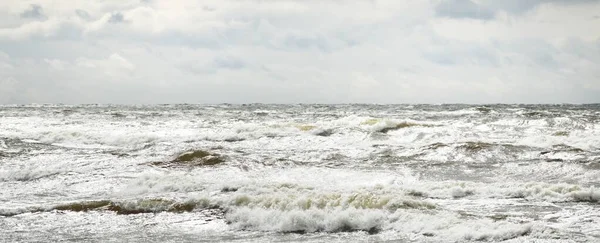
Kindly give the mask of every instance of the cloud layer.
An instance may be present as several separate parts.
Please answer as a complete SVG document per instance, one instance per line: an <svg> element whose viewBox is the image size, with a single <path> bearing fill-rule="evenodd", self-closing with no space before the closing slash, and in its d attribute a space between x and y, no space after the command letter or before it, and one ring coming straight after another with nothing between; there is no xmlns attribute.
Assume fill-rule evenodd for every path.
<svg viewBox="0 0 600 243"><path fill-rule="evenodd" d="M412 1L374 0L369 1L231 0L200 1L186 0L167 1L137 0L111 1L4 1L0 3L0 103L250 103L254 102L277 103L574 103L600 102L600 30L600 0L511 0L503 1L481 0Z"/></svg>

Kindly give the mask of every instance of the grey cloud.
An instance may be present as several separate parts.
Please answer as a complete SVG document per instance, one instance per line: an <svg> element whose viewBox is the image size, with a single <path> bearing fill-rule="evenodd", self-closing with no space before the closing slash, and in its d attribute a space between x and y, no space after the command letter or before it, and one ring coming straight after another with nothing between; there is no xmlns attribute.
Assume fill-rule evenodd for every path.
<svg viewBox="0 0 600 243"><path fill-rule="evenodd" d="M471 64L483 66L498 66L500 62L493 46L473 45L475 44L458 41L447 41L444 43L436 43L437 45L433 47L428 47L423 53L423 57L431 62L443 65L448 65Z"/></svg>
<svg viewBox="0 0 600 243"><path fill-rule="evenodd" d="M591 3L599 3L600 0L504 0L500 1L494 0L484 0L477 3L470 0L445 0L438 4L435 9L436 15L440 17L457 18L457 19L464 18L479 19L488 20L493 19L498 11L503 11L514 14L523 14L537 7L538 5L550 3L554 4L567 5Z"/></svg>
<svg viewBox="0 0 600 243"><path fill-rule="evenodd" d="M470 49L452 51L430 52L425 53L424 56L427 59L435 63L445 65L469 64L473 64L481 66L496 66L499 64L498 57L493 53L485 49L481 48L474 48Z"/></svg>
<svg viewBox="0 0 600 243"><path fill-rule="evenodd" d="M316 48L322 51L329 51L332 49L326 39L320 36L306 36L288 35L283 42L286 47L294 49L301 49Z"/></svg>
<svg viewBox="0 0 600 243"><path fill-rule="evenodd" d="M230 56L226 56L222 57L218 57L213 60L213 65L215 68L234 69L240 69L244 67L245 66L244 62L234 57Z"/></svg>
<svg viewBox="0 0 600 243"><path fill-rule="evenodd" d="M69 40L52 40L48 41L32 40L17 41L19 42L0 41L0 47L11 57L15 59L26 59L41 60L45 58L58 59L70 61L73 61L79 57L84 56L95 58L99 58L106 55L99 45L90 45L87 43L81 41Z"/></svg>
<svg viewBox="0 0 600 243"><path fill-rule="evenodd" d="M69 23L63 23L61 26L52 37L48 37L47 39L66 40L78 40L82 39L82 30L79 26Z"/></svg>
<svg viewBox="0 0 600 243"><path fill-rule="evenodd" d="M235 70L239 70L244 68L248 65L246 63L238 58L231 56L227 55L225 56L218 56L214 58L209 62L193 61L185 62L178 66L180 70L194 74L198 74L202 75L209 74L214 74L220 69Z"/></svg>
<svg viewBox="0 0 600 243"><path fill-rule="evenodd" d="M222 49L228 44L226 39L222 39L222 37L214 33L211 34L195 35L183 33L176 31L170 31L158 36L133 36L134 39L138 38L143 41L155 43L160 45L173 46L186 46L196 48L218 49Z"/></svg>
<svg viewBox="0 0 600 243"><path fill-rule="evenodd" d="M110 23L121 23L125 22L123 14L119 12L115 13L113 13L110 17L108 21Z"/></svg>
<svg viewBox="0 0 600 243"><path fill-rule="evenodd" d="M560 51L555 47L544 40L528 39L523 40L515 41L503 43L496 43L496 48L506 53L510 53L515 54L518 56L524 57L534 64L544 68L553 69L559 68L561 64L556 60L555 56L559 54ZM511 59L507 60L511 62Z"/></svg>
<svg viewBox="0 0 600 243"><path fill-rule="evenodd" d="M118 27L107 25L98 30L85 33L88 38L102 38L111 37L118 32L133 41L142 41L160 45L179 46L187 46L196 48L219 49L237 45L259 45L271 49L276 49L288 51L295 51L305 49L313 49L325 52L329 52L349 46L357 45L360 41L355 38L351 39L334 33L320 34L309 31L295 31L288 28L273 27L267 31L259 31L261 20L269 19L261 16L251 17L235 17L236 23L249 23L247 24L231 24L231 19L227 20L224 25L199 33L188 33L175 29L167 29L160 33L146 33L134 31L125 26ZM48 39L81 39L86 28L73 25L64 20L58 28L52 29L53 34L35 36L35 38ZM107 22L112 24L129 23L122 11L115 11L110 13ZM80 18L88 21L93 20L93 16L81 9L74 9L74 13ZM211 11L216 8L202 8L206 11Z"/></svg>
<svg viewBox="0 0 600 243"><path fill-rule="evenodd" d="M208 6L203 6L202 8L204 11L211 12L216 10L216 8Z"/></svg>
<svg viewBox="0 0 600 243"><path fill-rule="evenodd" d="M494 0L483 0L481 5L487 6L493 9L498 10L502 10L510 13L517 14L522 14L531 10L541 4L551 3L555 4L568 5L589 3L600 2L600 0L504 0L500 1Z"/></svg>
<svg viewBox="0 0 600 243"><path fill-rule="evenodd" d="M187 33L176 31L171 31L152 36L148 36L145 40L151 40L155 42L167 45L183 45L196 48L219 49L223 49L230 46L245 45L261 46L266 48L287 51L294 51L311 49L325 52L329 52L341 49L348 46L356 45L359 41L354 41L334 33L323 34L306 31L292 31L288 29L269 26L268 31L264 31L264 26L260 23L265 21L264 19L257 18L243 20L250 24L239 26L226 26L199 34Z"/></svg>
<svg viewBox="0 0 600 243"><path fill-rule="evenodd" d="M564 45L562 49L567 52L578 57L589 61L595 63L600 63L600 39L596 41L595 45L593 44L588 44L579 39L571 38Z"/></svg>
<svg viewBox="0 0 600 243"><path fill-rule="evenodd" d="M447 0L449 1L444 1L437 5L435 9L436 15L441 17L458 18L463 18L484 19L486 20L494 18L494 12L488 9L484 6L481 6L475 3L470 0Z"/></svg>
<svg viewBox="0 0 600 243"><path fill-rule="evenodd" d="M526 12L534 8L538 5L546 2L550 2L552 1L538 0L505 0L503 1L485 1L483 4L497 10L502 10L511 13L517 14L521 14Z"/></svg>
<svg viewBox="0 0 600 243"><path fill-rule="evenodd" d="M600 62L600 40L595 43L587 43L579 39L571 38L559 46L556 46L543 39L525 39L509 41L496 41L481 45L466 42L456 41L447 41L443 43L434 43L423 50L421 55L427 60L435 64L450 66L467 64L472 65L494 67L499 67L505 65L523 65L536 66L535 69L557 70L565 67L564 59L561 61L560 57L567 55L580 60L586 60L592 63L596 63Z"/></svg>
<svg viewBox="0 0 600 243"><path fill-rule="evenodd" d="M432 62L443 65L452 65L457 64L457 60L449 56L437 54L435 53L424 53L424 57Z"/></svg>
<svg viewBox="0 0 600 243"><path fill-rule="evenodd" d="M351 16L355 10L363 17L347 21L328 16L312 7L289 15L267 8L259 11L252 8L231 10L214 2L218 11L207 13L198 4L192 13L184 9L170 10L164 14L205 14L209 23L187 22L185 18L153 28L140 28L136 25L86 22L81 19L110 19L111 23L135 23L138 12L132 12L129 2L120 7L107 7L95 12L67 8L64 16L50 16L54 21L32 24L16 15L11 15L27 27L44 27L42 34L20 39L0 38L0 47L12 60L10 68L0 71L0 79L10 77L16 91L12 100L5 100L0 103L61 102L73 103L198 102L332 102L468 102L598 102L600 89L597 81L600 76L594 64L600 63L600 41L590 41L589 35L580 35L578 31L552 32L556 39L547 37L544 28L526 38L517 34L495 38L486 33L476 36L482 39L468 41L469 37L459 40L438 36L431 24L432 11L442 18L435 21L450 21L446 18L477 19L493 22L498 10L518 14L518 9L535 8L541 1L532 1L519 5L519 1L453 0L433 7L421 0L414 17L405 17L414 13L392 11L394 17L381 19L382 12L372 12L368 9L348 8L338 10ZM115 52L120 53L137 66L135 70L125 72L110 64L84 66L77 60L105 60ZM59 61L66 66L63 70L52 69L44 60ZM567 18L566 26L575 28L587 22ZM477 30L470 23L457 26L462 33ZM497 97L488 97L485 92L502 90ZM537 26L529 18L523 18L524 26ZM569 1L554 1L559 11ZM590 30L597 27L598 21L588 21ZM195 28L197 24L207 24L205 28ZM512 30L519 31L521 26L514 25ZM296 1L300 5L313 1ZM572 36L577 39L561 41ZM7 96L0 91L0 99ZM189 0L190 6L198 1ZM176 27L168 24L185 24Z"/></svg>
<svg viewBox="0 0 600 243"><path fill-rule="evenodd" d="M215 70L210 68L210 67L202 63L194 62L187 62L176 66L185 73L189 73L193 75L197 75L214 74Z"/></svg>
<svg viewBox="0 0 600 243"><path fill-rule="evenodd" d="M48 17L44 15L43 8L39 5L35 4L31 4L29 9L24 11L20 16L23 18L33 19L42 20L46 20L47 18Z"/></svg>
<svg viewBox="0 0 600 243"><path fill-rule="evenodd" d="M85 20L89 20L91 19L90 15L84 10L79 9L75 10L76 15L80 17L80 18Z"/></svg>

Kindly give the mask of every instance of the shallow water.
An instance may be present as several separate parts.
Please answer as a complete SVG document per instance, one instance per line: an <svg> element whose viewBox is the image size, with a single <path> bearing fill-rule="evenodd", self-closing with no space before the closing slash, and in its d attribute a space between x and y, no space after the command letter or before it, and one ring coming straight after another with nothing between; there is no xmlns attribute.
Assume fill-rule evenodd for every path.
<svg viewBox="0 0 600 243"><path fill-rule="evenodd" d="M392 241L441 242L497 241L516 242L600 242L600 160L600 105L499 105L479 106L457 105L225 105L177 105L131 106L90 105L78 106L54 105L0 106L0 241L141 242L223 241L232 242L296 241L305 242ZM218 159L207 163L209 157L190 161L176 158L183 152L203 150Z"/></svg>

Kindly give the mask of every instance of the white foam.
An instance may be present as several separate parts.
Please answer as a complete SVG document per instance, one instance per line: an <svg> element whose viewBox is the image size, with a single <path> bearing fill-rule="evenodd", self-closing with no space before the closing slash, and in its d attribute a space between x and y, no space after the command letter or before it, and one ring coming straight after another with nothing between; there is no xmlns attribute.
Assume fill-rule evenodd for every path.
<svg viewBox="0 0 600 243"><path fill-rule="evenodd" d="M0 170L0 181L28 181L35 180L59 174L68 171L61 168L49 168L31 167L29 168L25 168L17 170Z"/></svg>
<svg viewBox="0 0 600 243"><path fill-rule="evenodd" d="M216 224L220 231L240 235L240 229L271 233L296 231L317 232L336 232L348 230L381 231L397 240L400 236L417 241L450 242L544 239L564 235L575 237L578 233L593 234L599 221L594 215L600 195L592 185L597 185L598 170L587 168L586 162L593 159L600 142L600 125L574 117L526 118L500 110L486 113L470 108L454 111L426 111L395 108L341 106L325 111L301 106L263 107L255 115L251 109L225 105L164 109L155 116L149 111L115 107L108 107L100 111L81 109L67 116L61 110L9 111L0 124L0 149L20 149L0 159L0 186L5 212L26 213L30 205L42 207L66 201L107 200L123 203L123 207L168 211L162 204L142 203L146 200L168 199L172 202L198 202L222 209L229 224ZM148 162L172 159L174 155L190 149L203 149L225 155L226 162L217 166L160 168ZM95 215L123 223L125 217L92 213L80 215ZM417 124L382 133L376 132L405 122ZM53 225L52 212L34 214ZM322 131L332 131L331 136L318 136ZM124 116L113 117L113 111ZM112 228L100 228L112 233ZM583 149L570 150L567 146ZM69 217L79 217L68 212Z"/></svg>
<svg viewBox="0 0 600 243"><path fill-rule="evenodd" d="M240 208L227 213L226 218L235 229L267 231L276 232L314 232L318 231L333 232L357 230L370 231L393 231L402 235L412 235L411 238L430 239L449 241L476 240L499 241L516 238L530 233L534 230L541 230L529 224L522 224L507 222L495 222L490 219L464 219L458 214L441 212L425 213L414 211L399 210L391 214L385 211L372 209L320 210L315 209L307 210L273 210L257 208Z"/></svg>
<svg viewBox="0 0 600 243"><path fill-rule="evenodd" d="M286 211L259 209L241 208L233 211L227 214L226 219L231 222L233 227L239 229L281 232L296 232L300 231L307 232L314 232L318 231L333 232L356 230L368 230L382 228L385 220L386 214L380 210L360 210L354 209L338 210L319 210L315 209L309 210L292 210Z"/></svg>
<svg viewBox="0 0 600 243"><path fill-rule="evenodd" d="M263 193L274 193L284 191L290 191L298 194L298 198L304 195L328 194L359 195L367 193L377 195L387 195L393 197L397 195L422 195L428 198L445 198L449 199L466 197L475 198L523 198L527 199L553 202L576 201L586 195L590 195L592 199L597 199L598 192L592 187L586 187L575 184L561 183L527 182L512 182L500 181L491 183L460 181L434 181L422 180L410 174L410 170L394 172L373 172L337 169L317 168L260 169L249 171L245 171L234 167L215 169L210 168L188 172L162 172L158 171L138 177L121 190L124 194L136 194L168 192L191 192L204 190L213 191L218 191L224 188L238 188L240 192L253 193L258 190Z"/></svg>

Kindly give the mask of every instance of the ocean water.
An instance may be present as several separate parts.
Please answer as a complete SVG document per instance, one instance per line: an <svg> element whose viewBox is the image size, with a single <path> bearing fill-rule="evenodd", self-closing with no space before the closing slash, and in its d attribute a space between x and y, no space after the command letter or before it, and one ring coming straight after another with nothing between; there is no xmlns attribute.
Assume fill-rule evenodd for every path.
<svg viewBox="0 0 600 243"><path fill-rule="evenodd" d="M54 105L0 106L0 242L280 242L284 241L315 242L600 242L600 105L259 105L225 105L171 105L137 106L87 105L78 106Z"/></svg>

